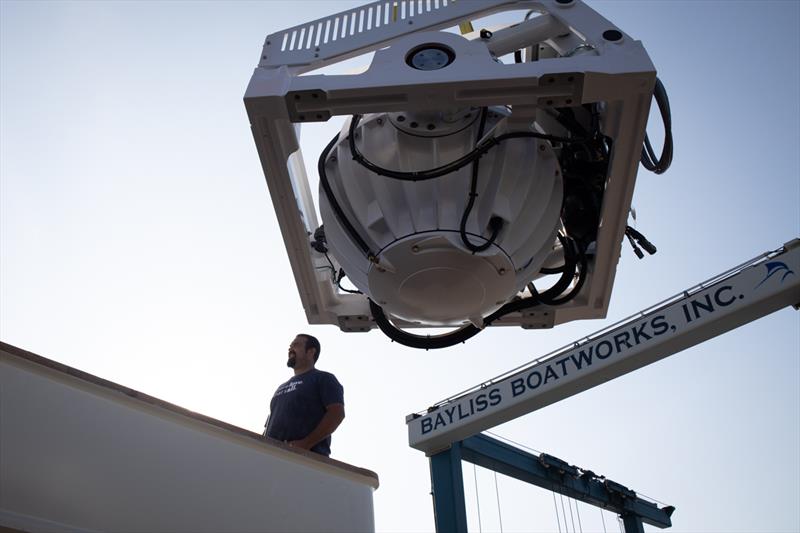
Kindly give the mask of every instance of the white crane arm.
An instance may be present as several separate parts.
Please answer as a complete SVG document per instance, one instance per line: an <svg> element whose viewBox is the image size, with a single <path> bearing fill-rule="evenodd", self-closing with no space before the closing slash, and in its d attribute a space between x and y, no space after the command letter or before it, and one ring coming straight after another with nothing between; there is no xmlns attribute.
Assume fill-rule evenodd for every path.
<svg viewBox="0 0 800 533"><path fill-rule="evenodd" d="M490 381L471 391L439 403L425 412L410 415L406 418L410 446L430 454L477 433L541 408L652 363L785 307L800 305L800 239L794 239L776 251L767 253L659 304L514 371Z"/></svg>

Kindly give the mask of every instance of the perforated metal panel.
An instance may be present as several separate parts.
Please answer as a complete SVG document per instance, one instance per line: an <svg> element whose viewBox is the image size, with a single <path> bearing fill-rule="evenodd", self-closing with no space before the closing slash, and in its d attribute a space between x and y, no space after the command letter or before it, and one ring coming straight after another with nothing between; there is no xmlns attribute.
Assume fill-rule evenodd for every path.
<svg viewBox="0 0 800 533"><path fill-rule="evenodd" d="M408 32L410 25L415 30L433 29L452 23L453 18L467 17L477 12L485 12L488 7L514 3L514 0L487 1L465 0L380 0L361 7L290 28L267 36L260 64L265 67L284 65L292 66L315 63L348 52L347 56L356 55L364 50L392 39Z"/></svg>

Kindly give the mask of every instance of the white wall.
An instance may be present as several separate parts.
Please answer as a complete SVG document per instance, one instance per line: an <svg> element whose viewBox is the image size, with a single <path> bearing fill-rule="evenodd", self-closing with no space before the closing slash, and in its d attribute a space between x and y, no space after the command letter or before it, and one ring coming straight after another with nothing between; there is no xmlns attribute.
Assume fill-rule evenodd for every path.
<svg viewBox="0 0 800 533"><path fill-rule="evenodd" d="M374 531L372 495L378 483L375 474L333 461L319 459L256 439L246 431L232 431L128 395L124 391L86 380L26 359L8 350L0 350L0 525L38 531L184 531L188 532L261 531Z"/></svg>

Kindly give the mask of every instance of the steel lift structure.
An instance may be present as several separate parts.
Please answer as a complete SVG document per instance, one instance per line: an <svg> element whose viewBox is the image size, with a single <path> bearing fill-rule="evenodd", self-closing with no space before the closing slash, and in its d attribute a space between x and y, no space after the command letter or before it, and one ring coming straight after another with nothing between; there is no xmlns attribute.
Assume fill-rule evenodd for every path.
<svg viewBox="0 0 800 533"><path fill-rule="evenodd" d="M467 531L461 461L466 461L617 513L622 518L626 533L643 532L643 522L661 528L671 527L672 506L661 507L640 498L625 486L546 454L536 456L479 433L606 382L789 306L800 309L800 239L794 239L777 250L768 252L572 344L460 394L442 401L422 412L409 415L406 419L410 446L426 453L430 458L436 527L439 532Z"/></svg>

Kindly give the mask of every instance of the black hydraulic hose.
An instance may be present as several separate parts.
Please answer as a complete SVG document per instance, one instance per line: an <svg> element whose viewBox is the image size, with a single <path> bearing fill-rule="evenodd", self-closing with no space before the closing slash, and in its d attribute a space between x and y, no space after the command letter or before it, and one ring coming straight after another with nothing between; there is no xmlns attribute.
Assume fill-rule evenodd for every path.
<svg viewBox="0 0 800 533"><path fill-rule="evenodd" d="M417 335L409 333L398 328L391 323L386 316L381 307L376 304L370 298L369 303L371 312L376 323L381 331L394 341L405 346L421 349L437 349L449 347L464 342L475 335L483 331L471 324L465 326L455 331L440 335L431 336L429 335Z"/></svg>
<svg viewBox="0 0 800 533"><path fill-rule="evenodd" d="M578 279L575 285L569 293L560 298L550 299L547 305L561 305L573 299L580 292L585 282L588 272L588 262L584 254L581 252L579 259L580 269Z"/></svg>

